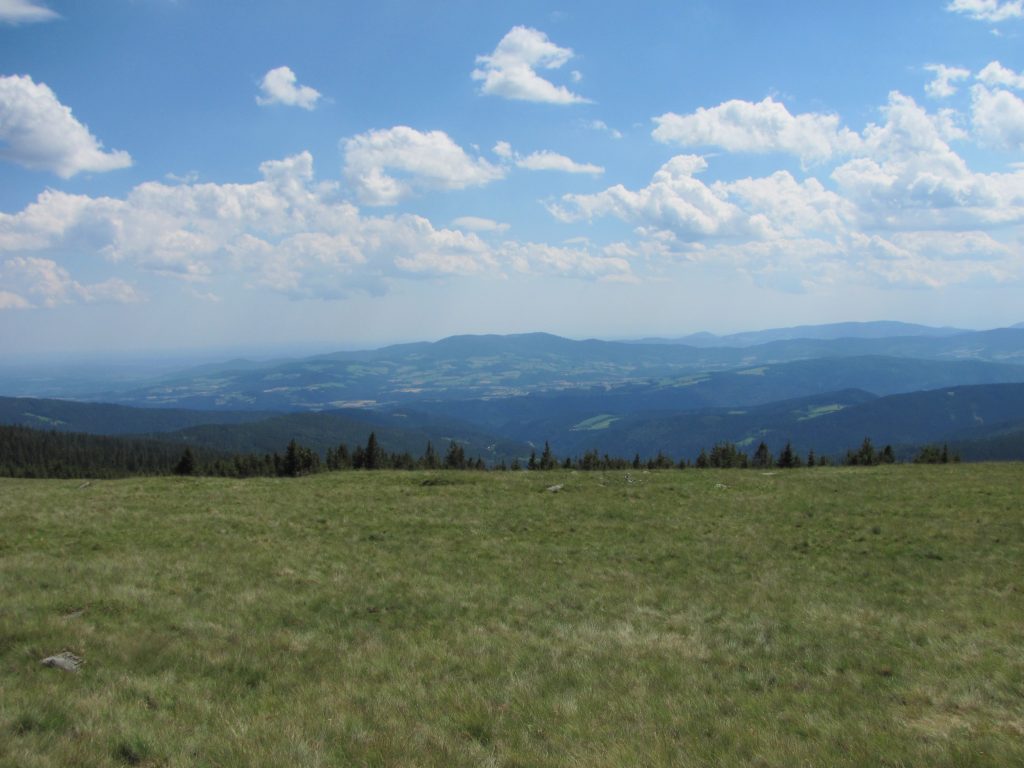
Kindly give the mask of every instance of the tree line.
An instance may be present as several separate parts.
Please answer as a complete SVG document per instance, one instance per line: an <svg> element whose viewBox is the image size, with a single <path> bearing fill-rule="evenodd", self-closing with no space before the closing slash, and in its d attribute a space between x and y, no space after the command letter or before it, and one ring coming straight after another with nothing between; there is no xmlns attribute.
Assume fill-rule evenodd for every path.
<svg viewBox="0 0 1024 768"><path fill-rule="evenodd" d="M637 454L631 459L590 451L575 457L558 458L546 441L542 452L531 451L530 457L488 464L480 457L467 456L463 445L452 440L441 454L429 440L422 455L415 457L407 452L387 452L371 432L365 444L350 448L344 443L327 450L324 456L292 439L281 453L228 453L148 439L141 439L39 430L20 426L0 426L0 476L34 478L108 478L138 475L187 475L233 477L295 477L326 471L359 470L450 470L541 471L559 468L586 471L642 469L732 468L785 469L831 465L866 466L894 463L897 457L889 444L878 451L868 437L857 449L847 450L845 457L816 456L813 450L802 456L789 443L775 456L763 440L750 455L733 443L723 441L700 453L695 460L674 460L659 451L656 456L643 459ZM951 463L960 459L945 446L929 445L918 450L914 463Z"/></svg>

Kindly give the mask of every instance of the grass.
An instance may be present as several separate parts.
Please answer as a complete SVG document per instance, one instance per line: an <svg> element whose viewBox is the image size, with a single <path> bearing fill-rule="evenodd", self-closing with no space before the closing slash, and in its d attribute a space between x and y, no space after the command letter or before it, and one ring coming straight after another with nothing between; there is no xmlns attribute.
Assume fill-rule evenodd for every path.
<svg viewBox="0 0 1024 768"><path fill-rule="evenodd" d="M571 431L595 431L607 429L613 423L622 417L606 414L601 414L582 421L571 427Z"/></svg>
<svg viewBox="0 0 1024 768"><path fill-rule="evenodd" d="M769 474L753 471L622 473L335 473L294 480L140 479L117 481L0 481L0 766L865 766L1003 766L1024 764L1024 464L819 468ZM78 674L45 668L38 661L65 648L86 659Z"/></svg>
<svg viewBox="0 0 1024 768"><path fill-rule="evenodd" d="M816 418L843 410L846 406L842 404L829 404L808 409L804 416L798 417L798 421L803 421Z"/></svg>

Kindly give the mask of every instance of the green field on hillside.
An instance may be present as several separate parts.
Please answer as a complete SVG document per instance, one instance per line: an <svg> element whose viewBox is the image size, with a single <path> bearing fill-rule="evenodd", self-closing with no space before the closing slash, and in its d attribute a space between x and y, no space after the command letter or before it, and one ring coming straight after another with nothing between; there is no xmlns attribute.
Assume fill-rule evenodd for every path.
<svg viewBox="0 0 1024 768"><path fill-rule="evenodd" d="M681 471L616 473L338 472L297 479L236 480L168 478L84 482L0 480L0 766L970 766L1024 765L1024 464L990 464L760 471ZM67 649L85 661L78 673L43 666L39 660Z"/></svg>

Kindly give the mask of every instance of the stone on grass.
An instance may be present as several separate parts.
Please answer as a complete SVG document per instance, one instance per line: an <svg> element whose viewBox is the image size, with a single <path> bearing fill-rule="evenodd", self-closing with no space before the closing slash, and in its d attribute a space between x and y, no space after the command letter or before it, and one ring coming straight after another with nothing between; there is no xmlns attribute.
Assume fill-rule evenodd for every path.
<svg viewBox="0 0 1024 768"><path fill-rule="evenodd" d="M64 651L58 654L45 658L40 662L45 666L59 669L69 672L77 672L84 662L82 658L68 651Z"/></svg>

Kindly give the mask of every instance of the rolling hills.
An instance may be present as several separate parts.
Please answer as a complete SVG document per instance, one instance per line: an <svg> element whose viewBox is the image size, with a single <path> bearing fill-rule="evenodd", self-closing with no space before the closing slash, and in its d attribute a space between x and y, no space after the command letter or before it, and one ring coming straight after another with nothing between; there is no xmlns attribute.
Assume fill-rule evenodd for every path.
<svg viewBox="0 0 1024 768"><path fill-rule="evenodd" d="M1020 376L1024 368L1024 329L1001 329L940 336L906 336L875 338L789 339L742 347L696 347L678 344L637 344L592 340L576 341L545 334L501 336L456 336L432 343L405 344L369 351L343 352L263 365L239 362L187 371L162 379L159 384L128 391L98 393L89 399L132 405L217 410L315 410L420 401L426 399L476 399L685 379L710 373L826 358L894 358L947 363L970 362L1013 366L1007 377ZM952 382L957 383L993 383L993 379Z"/></svg>
<svg viewBox="0 0 1024 768"><path fill-rule="evenodd" d="M893 323L866 323L780 329L702 339L701 344L577 341L541 333L506 336L458 336L427 342L261 363L237 359L183 370L140 388L94 393L79 401L0 397L0 424L152 439L226 452L278 452L292 437L320 452L341 444L359 445L373 430L386 450L420 455L429 440L440 451L453 441L491 462L521 458L546 441L563 457L595 449L617 456L666 454L691 459L702 449L726 440L745 448L764 440L776 451L788 440L801 448L835 455L857 445L866 436L911 451L914 446L939 441L962 444L964 456L1024 457L1018 432L1024 428L1024 327L974 331Z"/></svg>

